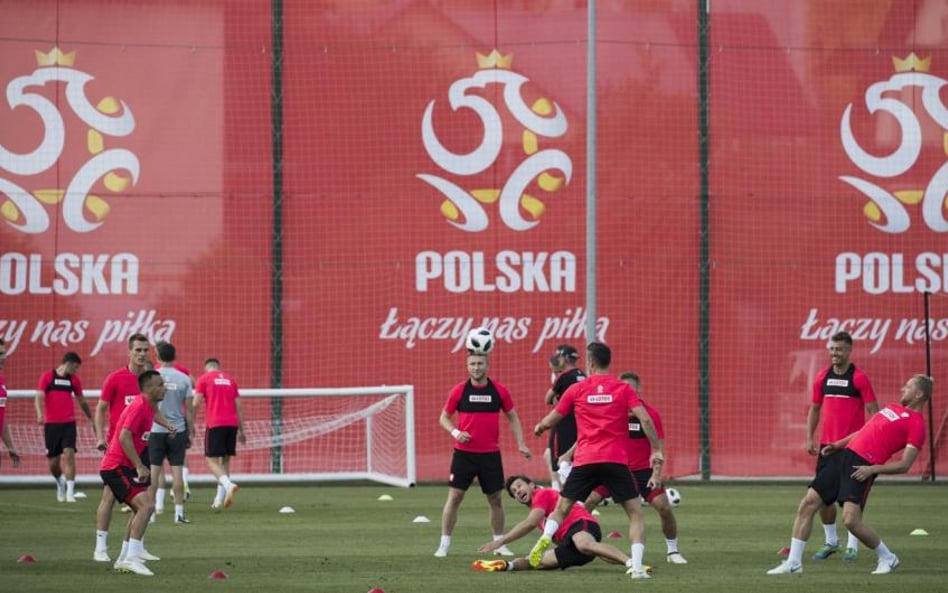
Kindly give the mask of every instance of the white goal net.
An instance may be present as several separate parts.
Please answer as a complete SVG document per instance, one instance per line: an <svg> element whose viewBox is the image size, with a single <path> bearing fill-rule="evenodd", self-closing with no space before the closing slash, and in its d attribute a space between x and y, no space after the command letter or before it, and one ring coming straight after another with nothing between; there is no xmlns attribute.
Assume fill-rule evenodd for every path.
<svg viewBox="0 0 948 593"><path fill-rule="evenodd" d="M243 389L240 398L247 444L238 444L236 457L231 460L231 476L237 482L315 481L367 480L404 487L413 486L416 480L413 386L401 385L346 388ZM22 465L15 470L6 458L0 473L0 483L40 483L51 480L47 468L42 424L36 424L33 402L34 392L13 390L7 406L6 418L14 442L22 457ZM92 428L77 408L77 482L99 484L98 465L101 455L96 449ZM187 461L192 482L213 481L204 460L204 409L198 409L196 419L195 436ZM94 411L98 391L86 391L86 398Z"/></svg>

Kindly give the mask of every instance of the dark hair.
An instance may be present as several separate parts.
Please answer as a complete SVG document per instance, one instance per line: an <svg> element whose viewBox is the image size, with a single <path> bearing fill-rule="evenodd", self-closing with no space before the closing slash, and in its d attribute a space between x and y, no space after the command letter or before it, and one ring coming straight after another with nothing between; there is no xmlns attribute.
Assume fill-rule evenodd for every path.
<svg viewBox="0 0 948 593"><path fill-rule="evenodd" d="M151 378L156 376L160 378L161 376L159 372L155 370L146 370L141 373L138 377L138 385L140 390L144 393L145 387Z"/></svg>
<svg viewBox="0 0 948 593"><path fill-rule="evenodd" d="M516 474L508 477L505 482L505 489L510 497L515 497L511 490L512 483L518 479L521 479L530 484L534 482L531 479L525 475L521 474Z"/></svg>
<svg viewBox="0 0 948 593"><path fill-rule="evenodd" d="M640 385L640 379L637 373L633 371L626 371L621 373L618 378L623 381L631 381L635 383L635 385Z"/></svg>
<svg viewBox="0 0 948 593"><path fill-rule="evenodd" d="M204 362L205 367L206 366L212 364L218 367L220 367L220 363L219 359L215 358L207 358Z"/></svg>
<svg viewBox="0 0 948 593"><path fill-rule="evenodd" d="M568 360L579 360L579 354L576 348L569 344L562 344L557 347L554 356L561 356Z"/></svg>
<svg viewBox="0 0 948 593"><path fill-rule="evenodd" d="M147 342L149 341L145 335L141 333L134 333L129 337L127 342L130 350L134 342L138 342L142 341Z"/></svg>
<svg viewBox="0 0 948 593"><path fill-rule="evenodd" d="M851 346L853 345L853 340L851 336L848 332L844 331L840 331L831 336L830 340L833 342L844 342Z"/></svg>
<svg viewBox="0 0 948 593"><path fill-rule="evenodd" d="M173 362L176 357L176 349L171 343L163 341L156 344L156 349L158 360L162 362Z"/></svg>
<svg viewBox="0 0 948 593"><path fill-rule="evenodd" d="M609 347L600 342L592 342L586 348L588 357L591 363L595 364L598 369L603 370L608 369L611 363L611 351Z"/></svg>
<svg viewBox="0 0 948 593"><path fill-rule="evenodd" d="M65 353L62 359L62 364L71 363L82 364L82 361L80 357L76 352L71 351Z"/></svg>

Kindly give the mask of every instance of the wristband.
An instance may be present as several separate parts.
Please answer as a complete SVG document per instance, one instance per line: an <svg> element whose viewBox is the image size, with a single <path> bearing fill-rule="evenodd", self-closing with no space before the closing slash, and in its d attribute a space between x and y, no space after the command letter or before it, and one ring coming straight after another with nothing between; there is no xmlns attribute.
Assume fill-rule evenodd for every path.
<svg viewBox="0 0 948 593"><path fill-rule="evenodd" d="M461 432L458 428L455 428L451 430L451 436L457 440L459 440L459 439Z"/></svg>

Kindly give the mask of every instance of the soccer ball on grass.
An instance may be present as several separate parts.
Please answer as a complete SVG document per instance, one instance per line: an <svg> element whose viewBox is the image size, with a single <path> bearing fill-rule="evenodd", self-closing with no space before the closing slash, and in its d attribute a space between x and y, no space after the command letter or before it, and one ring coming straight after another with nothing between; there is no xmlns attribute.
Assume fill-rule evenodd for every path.
<svg viewBox="0 0 948 593"><path fill-rule="evenodd" d="M476 354L487 354L494 348L494 338L492 333L489 329L482 327L478 327L469 331L466 337L465 346L469 353Z"/></svg>

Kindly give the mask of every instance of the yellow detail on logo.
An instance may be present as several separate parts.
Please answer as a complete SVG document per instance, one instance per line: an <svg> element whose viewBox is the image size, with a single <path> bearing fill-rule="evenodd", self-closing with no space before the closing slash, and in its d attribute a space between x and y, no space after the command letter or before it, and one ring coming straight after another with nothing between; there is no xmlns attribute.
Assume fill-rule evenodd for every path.
<svg viewBox="0 0 948 593"><path fill-rule="evenodd" d="M74 66L76 52L74 51L64 54L59 48L54 46L50 52L44 53L38 50L34 50L37 64L40 66L65 66L70 67Z"/></svg>
<svg viewBox="0 0 948 593"><path fill-rule="evenodd" d="M908 205L913 205L921 203L924 197L924 191L920 190L903 190L893 192L893 194L901 203Z"/></svg>
<svg viewBox="0 0 948 593"><path fill-rule="evenodd" d="M931 56L923 59L919 58L913 51L906 58L902 59L892 55L893 68L897 72L908 72L912 71L923 72L929 72L931 64Z"/></svg>
<svg viewBox="0 0 948 593"><path fill-rule="evenodd" d="M488 55L484 55L476 51L476 58L478 69L490 69L492 68L511 69L512 66L513 54L502 55L495 48Z"/></svg>

